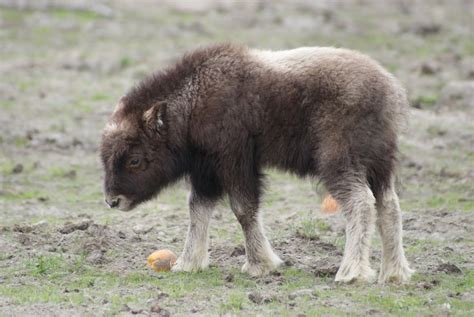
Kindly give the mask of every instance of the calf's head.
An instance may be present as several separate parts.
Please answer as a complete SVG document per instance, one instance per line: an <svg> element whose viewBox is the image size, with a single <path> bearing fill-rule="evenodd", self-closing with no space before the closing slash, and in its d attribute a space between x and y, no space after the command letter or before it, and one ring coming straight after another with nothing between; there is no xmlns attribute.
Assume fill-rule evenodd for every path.
<svg viewBox="0 0 474 317"><path fill-rule="evenodd" d="M103 132L101 147L101 158L105 174L104 190L106 203L112 208L117 208L124 211L131 210L139 204L154 197L171 179L171 168L173 160L173 155L167 143L168 126L166 112L166 104L162 102L155 103L151 108L143 109L128 106L126 98L122 98L111 117Z"/></svg>

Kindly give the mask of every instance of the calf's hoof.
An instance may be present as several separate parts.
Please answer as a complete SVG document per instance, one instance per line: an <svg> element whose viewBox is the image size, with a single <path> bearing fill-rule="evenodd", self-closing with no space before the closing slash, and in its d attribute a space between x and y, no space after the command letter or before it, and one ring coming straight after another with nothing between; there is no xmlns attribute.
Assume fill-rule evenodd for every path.
<svg viewBox="0 0 474 317"><path fill-rule="evenodd" d="M176 272L196 272L204 270L208 268L208 259L200 259L190 260L180 256L177 260L175 264L171 267L171 271Z"/></svg>
<svg viewBox="0 0 474 317"><path fill-rule="evenodd" d="M376 278L376 272L368 266L365 266L358 264L354 265L349 266L345 265L341 265L335 277L335 281L341 283L356 283L354 282L370 283L374 282Z"/></svg>
<svg viewBox="0 0 474 317"><path fill-rule="evenodd" d="M387 267L382 267L378 279L378 283L383 284L392 282L395 283L404 283L410 281L411 275L415 272L413 269L409 268L408 264L395 265Z"/></svg>
<svg viewBox="0 0 474 317"><path fill-rule="evenodd" d="M267 260L268 261L263 261L255 263L250 263L247 259L246 261L242 268L242 272L250 275L254 277L257 277L266 275L273 271L279 267L283 264L283 262L278 256L274 255L273 254L272 258Z"/></svg>

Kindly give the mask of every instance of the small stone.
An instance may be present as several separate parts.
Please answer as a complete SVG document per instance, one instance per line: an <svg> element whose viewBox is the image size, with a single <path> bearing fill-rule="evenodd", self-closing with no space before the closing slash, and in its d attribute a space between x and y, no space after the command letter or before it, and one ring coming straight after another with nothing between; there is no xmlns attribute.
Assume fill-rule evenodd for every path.
<svg viewBox="0 0 474 317"><path fill-rule="evenodd" d="M154 227L150 227L139 224L137 224L131 229L137 234L146 234L150 232L153 228Z"/></svg>
<svg viewBox="0 0 474 317"><path fill-rule="evenodd" d="M150 312L156 313L160 313L162 309L159 304L159 301L158 300L154 300L151 304L150 308Z"/></svg>
<svg viewBox="0 0 474 317"><path fill-rule="evenodd" d="M19 164L16 164L12 170L12 173L17 174L21 173L22 172L24 168L22 164L18 163Z"/></svg>
<svg viewBox="0 0 474 317"><path fill-rule="evenodd" d="M29 233L33 231L33 227L28 225L19 225L15 224L13 228L13 231L16 232L25 233Z"/></svg>
<svg viewBox="0 0 474 317"><path fill-rule="evenodd" d="M372 315L380 315L381 313L379 310L375 309L369 309L367 312L367 314Z"/></svg>
<svg viewBox="0 0 474 317"><path fill-rule="evenodd" d="M121 309L122 312L130 312L131 310L131 308L126 304L125 303Z"/></svg>
<svg viewBox="0 0 474 317"><path fill-rule="evenodd" d="M63 227L59 229L59 232L63 234L69 234L77 230L79 230L83 231L89 228L89 227L92 223L92 222L89 218L78 223L66 223Z"/></svg>
<svg viewBox="0 0 474 317"><path fill-rule="evenodd" d="M32 227L39 228L45 227L49 225L48 221L44 220L42 220L38 222L32 225L34 226Z"/></svg>
<svg viewBox="0 0 474 317"><path fill-rule="evenodd" d="M234 275L232 273L228 274L225 278L225 281L230 283L231 282L235 281L234 280Z"/></svg>
<svg viewBox="0 0 474 317"><path fill-rule="evenodd" d="M74 146L79 146L83 145L83 142L80 140L76 138L73 138L72 143L73 146L76 147Z"/></svg>
<svg viewBox="0 0 474 317"><path fill-rule="evenodd" d="M77 174L75 170L71 170L65 173L64 174L63 176L66 178L72 179L76 178Z"/></svg>
<svg viewBox="0 0 474 317"><path fill-rule="evenodd" d="M422 281L416 284L418 285L415 285L419 288L426 290L432 289L435 286L432 283L424 281Z"/></svg>
<svg viewBox="0 0 474 317"><path fill-rule="evenodd" d="M93 265L103 264L103 263L107 262L107 260L104 253L99 250L96 250L92 252L86 257L86 262Z"/></svg>
<svg viewBox="0 0 474 317"><path fill-rule="evenodd" d="M293 300L297 298L297 297L306 296L313 296L314 290L312 289L299 289L301 290L297 290L289 294L288 297L291 300Z"/></svg>
<svg viewBox="0 0 474 317"><path fill-rule="evenodd" d="M426 61L422 63L420 67L420 72L425 75L432 75L440 71L440 66L434 62L432 61Z"/></svg>
<svg viewBox="0 0 474 317"><path fill-rule="evenodd" d="M170 312L164 309L161 309L161 310L159 314L160 317L169 317L171 315Z"/></svg>
<svg viewBox="0 0 474 317"><path fill-rule="evenodd" d="M120 239L126 239L126 234L124 232L120 231L117 233L117 234Z"/></svg>
<svg viewBox="0 0 474 317"><path fill-rule="evenodd" d="M447 274L462 274L462 270L457 266L455 264L449 263L441 263L436 270L439 272L443 272Z"/></svg>
<svg viewBox="0 0 474 317"><path fill-rule="evenodd" d="M245 248L241 245L237 246L236 246L232 252L230 256L233 257L239 256L241 255L245 255Z"/></svg>
<svg viewBox="0 0 474 317"><path fill-rule="evenodd" d="M413 27L413 32L422 36L426 36L436 34L440 32L441 30L441 25L433 22L431 21L427 21L423 22L420 22Z"/></svg>
<svg viewBox="0 0 474 317"><path fill-rule="evenodd" d="M254 292L252 292L248 294L248 296L249 300L256 304L260 304L262 303L264 299L262 295L260 293Z"/></svg>
<svg viewBox="0 0 474 317"><path fill-rule="evenodd" d="M316 277L331 277L335 276L339 268L337 263L333 261L321 260L316 262L313 266L316 269L313 271Z"/></svg>
<svg viewBox="0 0 474 317"><path fill-rule="evenodd" d="M441 306L443 310L449 311L451 309L451 305L448 303L443 303Z"/></svg>

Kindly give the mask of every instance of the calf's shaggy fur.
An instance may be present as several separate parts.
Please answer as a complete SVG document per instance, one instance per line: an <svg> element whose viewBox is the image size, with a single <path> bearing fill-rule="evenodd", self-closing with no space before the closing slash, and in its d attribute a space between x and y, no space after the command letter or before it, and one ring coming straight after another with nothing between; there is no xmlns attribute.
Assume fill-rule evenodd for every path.
<svg viewBox="0 0 474 317"><path fill-rule="evenodd" d="M342 262L336 277L337 281L371 280L376 275L369 265L369 248L373 230L378 226L383 242L383 254L379 281L384 282L389 280L406 281L411 273L402 246L401 212L394 188L394 172L397 150L397 135L407 109L405 92L395 78L374 61L366 56L350 50L316 47L273 52L256 50L234 45L217 45L188 53L176 64L154 74L129 91L119 102L103 133L101 152L105 173L105 191L107 204L126 211L153 197L163 188L184 177L188 177L192 188L189 200L190 223L184 250L172 270L177 271L195 271L208 267L208 226L213 207L218 200L226 196L244 232L247 260L242 270L256 276L268 273L282 263L271 247L264 233L258 209L262 192L263 168L272 167L320 180L340 205L347 221L345 250Z"/></svg>

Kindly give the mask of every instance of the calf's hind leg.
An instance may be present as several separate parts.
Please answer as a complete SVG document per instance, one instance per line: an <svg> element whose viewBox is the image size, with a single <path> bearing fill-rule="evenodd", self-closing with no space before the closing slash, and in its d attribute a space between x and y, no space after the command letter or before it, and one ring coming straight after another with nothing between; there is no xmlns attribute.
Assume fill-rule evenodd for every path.
<svg viewBox="0 0 474 317"><path fill-rule="evenodd" d="M402 242L402 227L401 212L398 198L393 185L384 192L381 198L377 200L377 219L376 223L382 239L382 262L378 282L383 283L390 281L403 282L408 280L414 271L410 269L404 253Z"/></svg>
<svg viewBox="0 0 474 317"><path fill-rule="evenodd" d="M343 259L335 279L338 282L371 281L375 279L375 271L371 269L369 261L371 240L375 225L375 217L376 213L375 204L375 198L368 185L358 180L351 182L346 179L343 183L335 184L331 182L328 187L330 192L338 201L341 204L342 212L346 220L346 239Z"/></svg>

